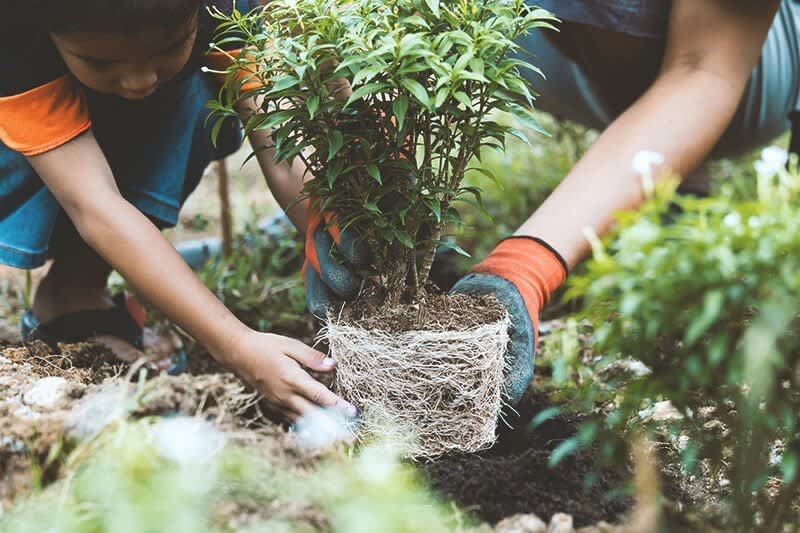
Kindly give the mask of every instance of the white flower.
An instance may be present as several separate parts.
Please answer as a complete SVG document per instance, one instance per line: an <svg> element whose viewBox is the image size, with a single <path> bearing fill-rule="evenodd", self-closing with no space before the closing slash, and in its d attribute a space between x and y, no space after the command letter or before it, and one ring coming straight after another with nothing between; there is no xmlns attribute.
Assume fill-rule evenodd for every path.
<svg viewBox="0 0 800 533"><path fill-rule="evenodd" d="M198 418L183 416L159 419L153 429L154 445L159 455L181 465L203 463L216 455L225 445L225 436L210 423Z"/></svg>
<svg viewBox="0 0 800 533"><path fill-rule="evenodd" d="M737 212L731 212L724 216L722 221L724 225L733 228L739 226L741 222L741 215Z"/></svg>
<svg viewBox="0 0 800 533"><path fill-rule="evenodd" d="M763 224L760 218L754 215L748 218L748 225L749 227L754 229L759 227Z"/></svg>
<svg viewBox="0 0 800 533"><path fill-rule="evenodd" d="M652 176L653 167L654 167L664 164L665 160L664 156L657 152L649 150L641 150L635 154L632 164L633 170L642 176Z"/></svg>
<svg viewBox="0 0 800 533"><path fill-rule="evenodd" d="M788 160L788 151L776 146L772 146L764 149L761 153L761 159L754 163L754 168L759 175L770 177L775 175L784 170Z"/></svg>

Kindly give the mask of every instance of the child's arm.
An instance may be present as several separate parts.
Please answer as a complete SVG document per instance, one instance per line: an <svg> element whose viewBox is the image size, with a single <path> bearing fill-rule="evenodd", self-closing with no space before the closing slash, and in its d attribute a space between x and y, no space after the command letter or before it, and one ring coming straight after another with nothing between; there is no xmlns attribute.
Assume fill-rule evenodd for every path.
<svg viewBox="0 0 800 533"><path fill-rule="evenodd" d="M355 409L308 375L299 365L321 371L331 371L335 363L323 354L294 339L255 331L244 325L201 283L158 229L137 209L121 196L109 166L91 131L43 155L31 156L29 161L70 217L82 238L119 272L141 295L201 342L218 361L234 370L257 388L274 408L291 419L306 412L315 405L336 407L354 414Z"/></svg>

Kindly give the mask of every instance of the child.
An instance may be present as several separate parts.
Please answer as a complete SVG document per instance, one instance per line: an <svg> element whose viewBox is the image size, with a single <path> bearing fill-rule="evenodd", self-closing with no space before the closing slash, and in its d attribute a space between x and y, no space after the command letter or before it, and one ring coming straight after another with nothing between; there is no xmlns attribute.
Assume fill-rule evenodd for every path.
<svg viewBox="0 0 800 533"><path fill-rule="evenodd" d="M236 151L241 141L237 124L227 124L213 148L206 122L206 102L216 94L213 76L201 71L215 23L207 8L231 12L231 0L34 0L16 3L6 18L19 27L3 29L0 92L0 262L29 270L52 258L52 265L37 289L32 308L22 323L24 337L53 343L99 336L116 350L133 348L167 352L176 346L143 330L142 308L124 295L109 296L106 287L108 273L115 268L141 295L201 342L220 363L224 364L255 386L276 411L291 420L318 406L335 407L353 416L355 409L313 379L300 366L324 372L334 369L334 360L296 340L251 330L239 321L199 281L158 230L175 225L181 205L196 186L207 163ZM289 194L290 170L272 166L268 152L259 156L269 182L278 196ZM236 7L246 12L248 2L237 0ZM242 101L243 114L252 105Z"/></svg>

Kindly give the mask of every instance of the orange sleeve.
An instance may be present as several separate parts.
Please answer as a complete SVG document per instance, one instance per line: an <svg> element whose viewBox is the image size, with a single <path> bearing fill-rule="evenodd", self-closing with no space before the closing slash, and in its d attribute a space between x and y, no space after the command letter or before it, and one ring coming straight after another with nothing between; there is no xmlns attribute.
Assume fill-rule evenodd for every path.
<svg viewBox="0 0 800 533"><path fill-rule="evenodd" d="M19 94L0 98L0 139L6 146L27 156L38 155L63 145L89 129L91 125L85 96L77 81L71 75L65 75L52 81Z"/></svg>
<svg viewBox="0 0 800 533"><path fill-rule="evenodd" d="M220 83L224 83L228 78L227 70L234 61L239 59L245 49L237 49L224 51L214 50L207 52L206 57L206 66L212 70ZM254 90L264 86L256 74L257 70L254 64L247 65L241 65L235 74L233 79L242 82L241 91L244 92Z"/></svg>

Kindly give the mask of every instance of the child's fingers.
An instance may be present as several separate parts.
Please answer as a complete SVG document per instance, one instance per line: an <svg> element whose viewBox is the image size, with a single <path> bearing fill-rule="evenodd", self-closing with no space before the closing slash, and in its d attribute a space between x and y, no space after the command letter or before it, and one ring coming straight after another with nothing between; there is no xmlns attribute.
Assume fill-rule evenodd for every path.
<svg viewBox="0 0 800 533"><path fill-rule="evenodd" d="M353 405L336 395L326 387L306 374L304 377L300 378L296 384L296 392L306 400L319 407L323 407L335 409L350 417L355 417L357 414L357 409Z"/></svg>
<svg viewBox="0 0 800 533"><path fill-rule="evenodd" d="M312 348L297 340L291 338L291 344L285 348L285 353L299 363L307 368L317 371L324 372L328 372L333 370L335 366L335 360L329 357L324 353Z"/></svg>
<svg viewBox="0 0 800 533"><path fill-rule="evenodd" d="M291 412L295 414L291 421L294 422L300 417L307 415L316 410L320 410L320 407L312 403L304 397L297 395L290 397L288 404Z"/></svg>

